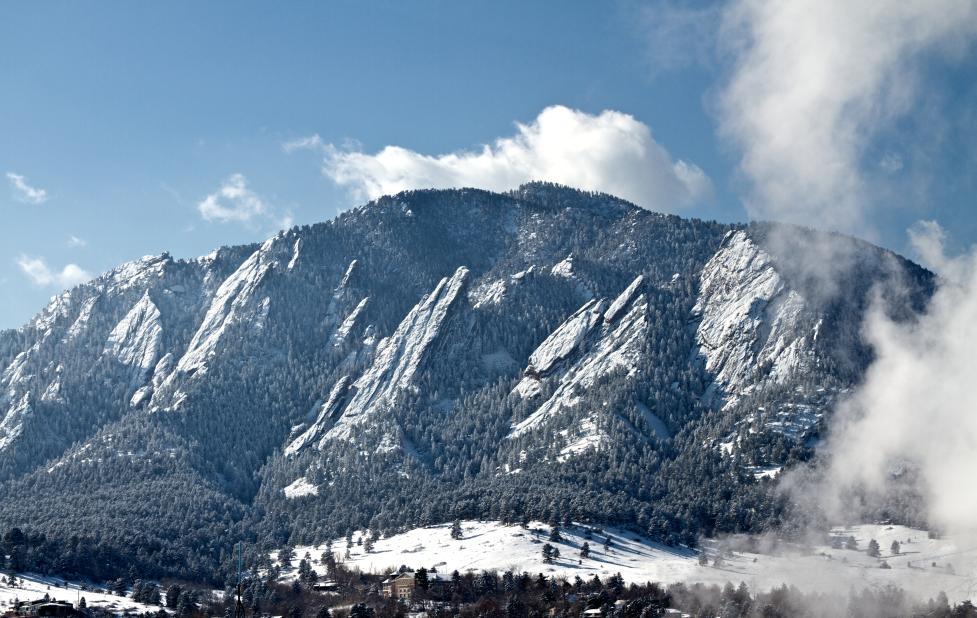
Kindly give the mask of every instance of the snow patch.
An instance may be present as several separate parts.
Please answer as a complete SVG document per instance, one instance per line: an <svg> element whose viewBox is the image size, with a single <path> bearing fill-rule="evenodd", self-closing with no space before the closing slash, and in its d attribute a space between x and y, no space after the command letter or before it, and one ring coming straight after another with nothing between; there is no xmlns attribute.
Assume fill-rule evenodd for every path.
<svg viewBox="0 0 977 618"><path fill-rule="evenodd" d="M300 255L301 243L302 238L298 238L295 242L293 248L292 256L287 265L287 270L293 270L297 263Z"/></svg>
<svg viewBox="0 0 977 618"><path fill-rule="evenodd" d="M290 484L283 489L284 495L289 499L294 499L306 496L314 495L318 495L318 487L313 484L304 477L301 477Z"/></svg>

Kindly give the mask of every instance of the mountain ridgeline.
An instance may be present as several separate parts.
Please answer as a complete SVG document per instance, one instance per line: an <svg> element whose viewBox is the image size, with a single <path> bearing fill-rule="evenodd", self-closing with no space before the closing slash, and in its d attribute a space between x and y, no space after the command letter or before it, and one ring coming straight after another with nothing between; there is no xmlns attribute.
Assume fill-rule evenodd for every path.
<svg viewBox="0 0 977 618"><path fill-rule="evenodd" d="M668 543L694 543L700 534L759 530L776 524L784 505L772 490L776 469L810 457L834 401L859 380L872 355L859 336L863 313L879 289L908 317L924 306L933 286L932 274L882 249L845 237L791 229L796 243L842 242L854 257L841 293L825 294L796 268L783 244L768 241L783 225L735 226L652 213L610 196L534 182L504 195L475 190L417 191L379 199L322 224L293 228L257 245L223 248L196 260L144 257L60 295L23 328L0 333L0 526L29 529L47 542L71 543L62 570L110 576L98 552L124 557L143 573L213 579L226 565L231 545L239 539L266 547L321 541L363 527L382 532L461 518L606 522L633 526Z"/></svg>

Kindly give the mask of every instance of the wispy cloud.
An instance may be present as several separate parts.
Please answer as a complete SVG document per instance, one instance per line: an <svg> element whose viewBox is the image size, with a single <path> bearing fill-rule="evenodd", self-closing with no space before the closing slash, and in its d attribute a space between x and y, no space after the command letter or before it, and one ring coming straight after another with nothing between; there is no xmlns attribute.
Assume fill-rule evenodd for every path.
<svg viewBox="0 0 977 618"><path fill-rule="evenodd" d="M217 191L208 195L198 203L198 210L203 218L208 221L231 222L249 222L256 217L264 215L267 209L263 199L247 187L247 180L243 174L235 173L226 179L221 185Z"/></svg>
<svg viewBox="0 0 977 618"><path fill-rule="evenodd" d="M748 208L754 217L783 219L850 231L861 231L868 209L873 206L872 174L897 172L902 161L889 156L880 166L870 150L881 134L918 105L925 76L922 63L960 50L977 36L977 5L968 0L863 2L841 0L734 0L724 12L721 32L722 49L733 58L731 75L722 87L717 106L721 132L740 152L740 168L749 185Z"/></svg>
<svg viewBox="0 0 977 618"><path fill-rule="evenodd" d="M74 235L69 235L66 244L69 248L83 248L89 244L86 240Z"/></svg>
<svg viewBox="0 0 977 618"><path fill-rule="evenodd" d="M692 66L712 67L715 63L716 40L722 15L722 5L716 3L704 5L676 0L657 0L641 4L637 12L637 22L643 30L650 68L653 74L683 69Z"/></svg>
<svg viewBox="0 0 977 618"><path fill-rule="evenodd" d="M31 186L23 175L8 171L6 175L15 199L23 203L36 204L40 204L46 201L49 197L47 191L41 188Z"/></svg>
<svg viewBox="0 0 977 618"><path fill-rule="evenodd" d="M291 210L273 207L267 200L249 187L247 178L242 173L235 173L223 181L217 191L208 195L197 204L197 209L204 220L222 223L237 223L244 224L255 230L263 230L270 234L294 226L294 218ZM194 231L194 226L190 225L186 231Z"/></svg>
<svg viewBox="0 0 977 618"><path fill-rule="evenodd" d="M314 136L303 137L283 143L283 148L287 153L291 153L295 151L304 149L315 150L320 149L324 145L320 135L312 135Z"/></svg>
<svg viewBox="0 0 977 618"><path fill-rule="evenodd" d="M36 285L43 287L56 286L62 288L72 287L91 279L92 275L76 264L70 263L63 267L60 271L52 270L43 258L21 255L17 260L18 266L24 275Z"/></svg>
<svg viewBox="0 0 977 618"><path fill-rule="evenodd" d="M369 199L409 189L475 187L498 191L512 189L530 180L544 180L617 195L646 208L674 212L711 197L712 185L706 174L695 164L673 158L666 149L653 138L650 128L630 115L615 111L604 111L595 115L557 105L546 108L529 124L516 123L516 135L500 138L478 149L431 156L391 144L371 155L349 145L336 146L313 136L284 144L285 150L314 149L324 154L323 173L339 185L348 188L357 199Z"/></svg>

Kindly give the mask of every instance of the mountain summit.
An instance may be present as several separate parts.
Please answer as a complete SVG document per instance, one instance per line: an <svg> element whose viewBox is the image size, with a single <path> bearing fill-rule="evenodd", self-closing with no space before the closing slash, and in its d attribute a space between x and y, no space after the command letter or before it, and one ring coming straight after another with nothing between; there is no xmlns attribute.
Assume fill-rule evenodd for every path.
<svg viewBox="0 0 977 618"><path fill-rule="evenodd" d="M210 577L226 558L226 547L241 539L268 545L320 541L358 527L382 531L465 518L601 521L633 526L667 543L694 543L698 534L761 529L779 514L769 479L783 466L810 456L835 399L860 379L872 355L859 336L863 315L874 291L888 292L908 315L924 306L933 275L898 256L854 239L792 229L796 243L841 242L855 258L842 293L826 294L794 267L783 243L769 242L779 225L727 225L648 212L614 197L535 182L503 195L476 190L416 191L382 198L321 224L294 228L257 245L222 248L203 258L179 261L166 254L133 261L57 297L26 326L0 334L0 526L18 525L57 538L99 539L101 551L124 556L148 572Z"/></svg>

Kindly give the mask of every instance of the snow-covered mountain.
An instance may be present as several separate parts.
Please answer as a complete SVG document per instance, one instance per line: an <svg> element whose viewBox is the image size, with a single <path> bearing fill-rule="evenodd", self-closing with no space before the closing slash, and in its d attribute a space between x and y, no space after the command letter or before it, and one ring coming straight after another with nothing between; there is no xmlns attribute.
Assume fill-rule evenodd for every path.
<svg viewBox="0 0 977 618"><path fill-rule="evenodd" d="M637 526L663 541L692 540L697 533L756 528L775 515L765 495L769 481L756 481L751 471L808 455L834 400L859 379L871 354L859 337L860 321L873 289L900 289L893 296L908 316L926 302L932 275L874 246L832 235L859 258L843 294L820 294L770 238L773 231L790 231L802 243L821 243L827 235L775 226L732 226L647 212L613 197L534 183L505 195L472 190L410 192L377 200L320 225L292 228L258 245L224 248L201 258L180 261L166 254L137 260L60 295L22 328L0 334L0 525L16 523L55 535L111 535L124 550L171 568L188 555L201 564L218 560L227 537L311 542L361 526L392 528L464 517L597 519ZM179 532L190 524L199 533L191 539Z"/></svg>

